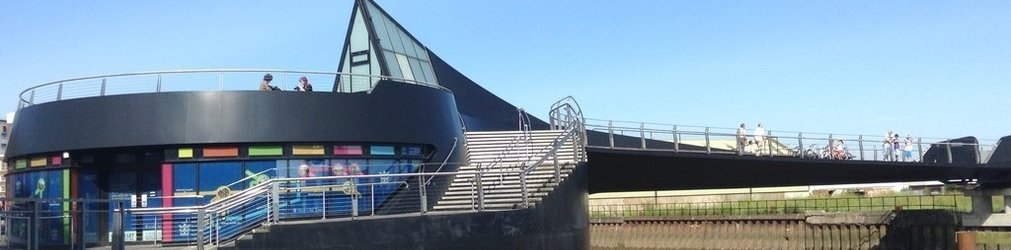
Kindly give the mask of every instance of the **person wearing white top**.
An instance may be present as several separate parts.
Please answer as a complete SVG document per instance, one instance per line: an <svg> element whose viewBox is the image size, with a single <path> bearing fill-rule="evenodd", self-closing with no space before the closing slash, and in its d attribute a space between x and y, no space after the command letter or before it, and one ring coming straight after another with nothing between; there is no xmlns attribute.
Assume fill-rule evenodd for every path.
<svg viewBox="0 0 1011 250"><path fill-rule="evenodd" d="M756 142L758 149L756 153L756 156L761 156L763 150L765 146L765 138L766 132L762 124L763 123L758 123L757 126L754 131L754 139Z"/></svg>

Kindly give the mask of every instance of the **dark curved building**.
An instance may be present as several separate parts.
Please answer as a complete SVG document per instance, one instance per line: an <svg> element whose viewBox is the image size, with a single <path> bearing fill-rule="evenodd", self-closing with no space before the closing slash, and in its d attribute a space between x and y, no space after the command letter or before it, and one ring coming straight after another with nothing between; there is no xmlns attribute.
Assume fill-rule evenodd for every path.
<svg viewBox="0 0 1011 250"><path fill-rule="evenodd" d="M160 73L155 91L124 94L107 93L106 77L44 84L23 92L5 161L11 166L6 177L10 198L106 199L128 201L130 208L157 208L197 206L212 202L224 188L232 192L255 186L260 177L276 178L334 176L349 174L386 174L454 171L468 162L464 131L517 130L517 108L477 85L436 56L371 0L356 0L338 70L331 91L312 92L276 91L163 91ZM550 226L531 226L520 234L545 240L543 232L565 232L565 246L588 247L584 198L586 194L585 179L582 184L564 189L578 199L544 202L582 211L577 219L555 219ZM102 222L82 225L66 220L42 223L41 245L61 245L72 241L69 227L82 228L85 234L76 236L86 243L105 243L111 238ZM137 231L127 232L126 241L169 241L191 238L188 229L155 223L145 224L148 218L134 215L125 224L141 224ZM375 191L376 197L360 206L381 206L398 202L398 194L418 187L406 184ZM70 98L63 90L79 86L92 90L94 94ZM548 208L493 215L534 220L531 214ZM54 203L41 208L46 211L77 211L71 205ZM84 214L84 221L108 221L114 217L110 214ZM518 243L518 247L552 247L551 240L534 244ZM548 124L535 118L528 123L535 129L546 129ZM84 209L107 210L110 205L95 203ZM485 215L461 215L491 220ZM440 197L427 197L432 205ZM324 209L347 210L351 208L333 207ZM404 244L423 244L411 240Z"/></svg>

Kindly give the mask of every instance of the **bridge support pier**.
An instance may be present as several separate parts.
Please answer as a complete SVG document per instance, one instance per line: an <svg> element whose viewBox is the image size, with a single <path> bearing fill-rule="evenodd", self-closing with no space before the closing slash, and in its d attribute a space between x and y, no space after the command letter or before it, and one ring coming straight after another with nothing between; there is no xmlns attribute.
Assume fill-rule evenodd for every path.
<svg viewBox="0 0 1011 250"><path fill-rule="evenodd" d="M963 226L972 227L1007 227L1011 226L1011 188L1006 189L990 190L966 190L966 194L970 195L971 198L972 212L962 216L962 222ZM1000 213L995 213L993 209L993 196L1003 196L1004 202L1003 211Z"/></svg>

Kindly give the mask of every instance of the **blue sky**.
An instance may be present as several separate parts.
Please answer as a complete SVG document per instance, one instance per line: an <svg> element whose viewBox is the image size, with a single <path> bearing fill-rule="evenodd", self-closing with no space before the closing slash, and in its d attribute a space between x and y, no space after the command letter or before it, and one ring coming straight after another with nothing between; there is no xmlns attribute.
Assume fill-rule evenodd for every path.
<svg viewBox="0 0 1011 250"><path fill-rule="evenodd" d="M744 121L750 127L760 120L768 129L882 135L889 129L916 136L951 137L971 135L992 139L1011 134L1011 97L1011 1L538 1L392 0L377 2L432 51L493 93L544 118L551 102L570 94L578 99L587 116L594 118L732 127ZM0 112L14 111L18 92L36 84L74 77L153 70L217 68L268 68L336 71L352 2L346 1L150 1L60 2L12 1L0 3L0 75L5 78L0 95Z"/></svg>

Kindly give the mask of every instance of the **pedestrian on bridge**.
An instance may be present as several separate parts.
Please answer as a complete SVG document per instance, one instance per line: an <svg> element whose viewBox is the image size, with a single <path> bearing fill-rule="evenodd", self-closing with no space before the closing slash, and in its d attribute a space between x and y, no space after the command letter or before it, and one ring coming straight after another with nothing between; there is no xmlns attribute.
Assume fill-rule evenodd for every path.
<svg viewBox="0 0 1011 250"><path fill-rule="evenodd" d="M736 133L737 145L738 155L743 155L744 149L747 143L747 138L745 124L741 123L739 128L737 129Z"/></svg>
<svg viewBox="0 0 1011 250"><path fill-rule="evenodd" d="M766 131L763 126L761 122L760 121L754 131L754 139L758 148L757 153L756 151L756 156L761 156L764 148L766 144L765 141Z"/></svg>

